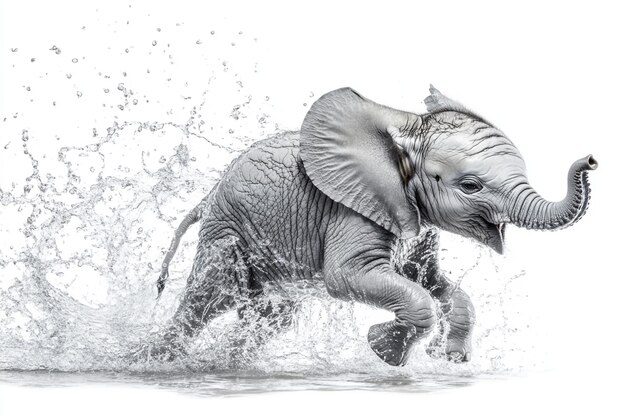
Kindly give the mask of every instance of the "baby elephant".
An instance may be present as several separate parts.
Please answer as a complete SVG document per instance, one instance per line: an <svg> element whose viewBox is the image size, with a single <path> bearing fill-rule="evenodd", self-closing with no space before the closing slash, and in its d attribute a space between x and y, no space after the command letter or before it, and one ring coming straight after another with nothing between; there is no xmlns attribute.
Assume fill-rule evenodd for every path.
<svg viewBox="0 0 626 417"><path fill-rule="evenodd" d="M371 101L348 87L327 93L312 105L299 131L259 141L232 163L214 189L182 222L166 256L157 286L160 295L168 275L168 267L181 237L190 225L202 219L198 249L183 299L163 341L174 346L182 335L193 336L211 319L237 305L238 296L250 300L240 310L250 309L278 327L288 324L293 309L289 302L259 305L253 301L266 290L288 280L323 280L331 297L356 301L393 312L396 319L371 326L367 337L372 350L388 365L405 365L411 346L435 329L438 315L444 320L428 351L444 352L450 360L469 361L475 309L465 292L452 283L438 267L439 229L475 239L502 254L506 223L531 229L561 229L581 219L589 203L587 172L598 166L591 155L574 162L569 171L567 196L560 202L545 201L528 183L523 159L511 141L497 128L432 87L425 101L428 113L419 115L390 108Z"/></svg>

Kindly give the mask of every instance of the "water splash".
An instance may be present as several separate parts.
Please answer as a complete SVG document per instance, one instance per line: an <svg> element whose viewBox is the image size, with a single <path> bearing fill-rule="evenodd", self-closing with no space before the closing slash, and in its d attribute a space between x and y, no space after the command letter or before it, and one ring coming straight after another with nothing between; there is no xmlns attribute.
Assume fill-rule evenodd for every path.
<svg viewBox="0 0 626 417"><path fill-rule="evenodd" d="M159 263L177 223L218 181L221 167L200 167L191 149L198 144L234 156L241 150L215 142L189 130L189 124L126 122L108 127L107 134L84 146L64 146L58 149L57 161L65 170L42 178L38 161L29 149L29 131L22 131L23 153L28 156L33 171L22 190L0 191L3 217L16 219L9 241L13 243L0 259L2 286L0 287L0 369L47 369L64 371L107 370L137 372L196 370L213 372L233 369L263 373L302 373L307 375L371 374L406 377L414 374L468 375L517 369L523 361L507 362L509 356L524 353L508 339L511 333L506 299L515 296L508 288L520 275L511 275L499 291L489 282L490 291L473 295L479 316L473 363L460 365L433 359L424 353L425 342L418 346L408 367L398 369L389 367L373 355L365 339L368 326L388 318L364 306L330 299L320 283L288 289L288 297L301 306L288 330L276 333L271 323L253 314L240 321L233 311L209 324L198 338L188 341L188 355L173 362L131 358L137 347L151 343L151 338L165 328L178 302L193 261L195 239L188 238L172 265L172 277L175 278L159 303L155 302L155 280L159 271ZM489 264L482 251L466 241L472 251L483 254L469 264L450 268L451 276L461 276L466 285L484 272L483 263ZM268 296L261 302L272 303L284 293ZM464 245L453 239L449 247Z"/></svg>
<svg viewBox="0 0 626 417"><path fill-rule="evenodd" d="M425 341L416 347L409 365L400 369L387 366L372 353L365 338L369 325L388 318L387 314L364 306L331 299L320 285L290 288L287 295L301 305L288 329L276 333L268 321L251 313L241 321L233 311L213 321L197 338L187 341L188 355L170 363L133 358L132 354L162 330L175 311L193 262L196 240L190 231L170 267L171 283L157 303L155 284L162 259L180 219L214 187L227 163L260 137L282 133L274 120L271 93L260 89L256 63L244 63L231 46L232 40L211 30L209 37L186 39L211 70L199 79L181 80L176 77L185 70L165 38L130 47L118 45L111 49L137 60L129 68L113 68L71 45L41 46L41 59L22 60L21 48L10 49L17 69L30 75L32 83L3 120L2 164L13 168L0 179L0 332L0 370L116 371L149 373L199 371L318 376L375 375L379 378L412 377L419 375L470 375L518 370L529 364L523 357L528 348L519 311L524 311L524 286L519 284L520 271L501 260L496 261L472 243L448 235L444 240L441 262L451 278L462 276L463 286L473 298L478 313L472 363L452 364L424 353ZM72 58L39 70L29 67L58 55ZM91 125L73 114L82 107L99 115ZM305 107L318 94L306 88L294 106ZM285 294L269 295L263 302L272 303ZM44 118L54 107L57 123ZM221 57L211 51L222 39ZM165 83L169 86L151 94L153 86ZM246 35L237 33L237 45L246 42Z"/></svg>

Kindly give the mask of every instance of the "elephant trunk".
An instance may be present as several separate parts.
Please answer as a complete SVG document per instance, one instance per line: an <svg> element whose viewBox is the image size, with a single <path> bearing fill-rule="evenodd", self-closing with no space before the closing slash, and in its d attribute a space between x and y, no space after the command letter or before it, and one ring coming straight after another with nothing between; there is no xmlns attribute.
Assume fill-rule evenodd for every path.
<svg viewBox="0 0 626 417"><path fill-rule="evenodd" d="M528 229L553 230L568 227L580 219L584 214L587 208L590 196L590 189L586 171L596 169L599 163L590 155L574 162L569 170L567 179L568 185L566 198L559 202L551 202L544 199L532 188L528 185L518 196L510 210L510 221L518 227L524 227Z"/></svg>

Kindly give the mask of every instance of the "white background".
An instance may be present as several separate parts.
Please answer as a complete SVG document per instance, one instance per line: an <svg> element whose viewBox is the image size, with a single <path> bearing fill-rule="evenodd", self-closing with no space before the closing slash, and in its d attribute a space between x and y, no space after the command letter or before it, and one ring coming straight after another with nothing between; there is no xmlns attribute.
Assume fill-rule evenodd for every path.
<svg viewBox="0 0 626 417"><path fill-rule="evenodd" d="M281 128L297 129L308 107L302 105L311 90L318 95L338 87L351 86L369 98L394 107L422 113L429 83L493 121L514 141L526 159L529 176L535 187L549 199L560 199L565 193L565 175L571 162L592 152L601 166L590 175L593 195L589 214L576 226L554 234L508 229L508 251L523 260L530 279L538 281L533 306L549 333L536 344L555 357L551 373L506 381L485 382L469 387L426 394L350 393L305 392L222 399L206 399L147 389L117 387L51 388L43 389L0 386L0 415L75 414L109 415L113 414L158 415L186 414L227 415L291 415L343 414L362 415L405 413L424 415L462 413L466 415L621 415L619 384L624 382L624 338L623 195L624 124L626 11L619 2L525 2L514 5L503 2L342 2L337 1L193 3L179 0L165 3L40 1L2 2L0 9L0 57L5 58L15 44L25 51L57 45L78 45L96 57L110 35L102 21L125 20L126 4L150 12L150 19L134 25L131 41L150 40L153 28L182 21L189 37L207 38L210 30L235 36L240 31L259 40L239 47L237 59L260 63L257 88L272 96L272 117ZM0 103L3 116L13 110L13 93L24 81L8 77L4 58L0 62ZM101 44L81 44L75 28L93 23L100 18ZM211 71L210 64L188 53L188 71ZM1 177L8 178L21 168L4 164ZM58 124L43 109L31 117ZM12 138L0 138L2 144Z"/></svg>

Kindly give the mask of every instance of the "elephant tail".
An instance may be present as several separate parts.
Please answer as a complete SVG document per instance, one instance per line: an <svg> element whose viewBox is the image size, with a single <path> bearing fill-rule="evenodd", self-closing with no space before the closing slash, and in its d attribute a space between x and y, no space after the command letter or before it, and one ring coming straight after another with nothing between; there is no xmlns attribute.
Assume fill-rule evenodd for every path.
<svg viewBox="0 0 626 417"><path fill-rule="evenodd" d="M190 212L185 217L178 227L172 240L163 262L161 272L156 284L158 292L157 299L159 298L165 286L166 281L169 275L168 267L171 261L176 252L182 237L191 225L193 225L201 219L202 209L205 202L204 200Z"/></svg>

